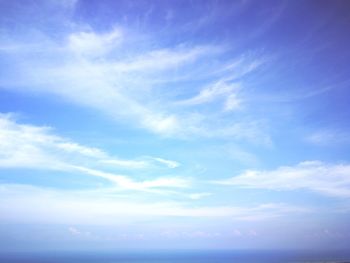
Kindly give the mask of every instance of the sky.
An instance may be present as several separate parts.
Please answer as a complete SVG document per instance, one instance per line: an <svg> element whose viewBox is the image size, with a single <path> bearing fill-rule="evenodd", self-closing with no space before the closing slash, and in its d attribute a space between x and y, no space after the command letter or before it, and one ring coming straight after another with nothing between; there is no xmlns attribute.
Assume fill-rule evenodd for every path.
<svg viewBox="0 0 350 263"><path fill-rule="evenodd" d="M12 1L0 0L0 251L60 249L64 250L174 249L343 249L350 243L350 33L350 3L346 1L242 1L204 0L172 1L44 0Z"/></svg>

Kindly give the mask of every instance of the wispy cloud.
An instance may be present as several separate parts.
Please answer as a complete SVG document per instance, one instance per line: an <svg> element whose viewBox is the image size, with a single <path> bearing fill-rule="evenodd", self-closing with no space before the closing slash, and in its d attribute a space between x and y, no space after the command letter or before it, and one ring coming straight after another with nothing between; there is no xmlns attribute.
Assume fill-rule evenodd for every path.
<svg viewBox="0 0 350 263"><path fill-rule="evenodd" d="M305 137L306 141L315 145L324 146L335 146L341 144L349 144L350 142L350 137L348 133L343 131L327 129L322 129L324 130L319 130Z"/></svg>
<svg viewBox="0 0 350 263"><path fill-rule="evenodd" d="M116 62L111 65L116 72L136 72L145 74L146 73L151 73L155 71L163 71L171 69L176 68L185 64L192 63L201 58L206 56L210 56L216 53L220 49L217 47L204 46L186 47L181 46L170 49L165 49L153 50L141 55L137 55L126 60L122 62Z"/></svg>
<svg viewBox="0 0 350 263"><path fill-rule="evenodd" d="M114 183L120 188L126 190L140 190L144 191L155 188L181 188L190 186L190 180L178 177L166 177L143 181L136 181L125 175L114 174L91 168L92 167L104 168L102 164L111 164L115 167L125 168L129 170L138 169L151 169L160 165L173 169L179 166L178 162L157 157L144 157L138 160L125 160L112 157L102 150L97 148L89 147L82 145L62 137L55 135L49 127L42 127L25 124L19 124L13 120L10 115L0 115L0 168L31 168L49 170L56 170L73 173L81 173L106 179ZM90 168L85 165L90 162Z"/></svg>
<svg viewBox="0 0 350 263"><path fill-rule="evenodd" d="M265 171L250 170L231 178L223 180L215 181L215 183L245 188L275 190L279 191L282 190L308 190L322 194L337 197L350 197L350 165L346 164L329 164L318 161L304 161L295 166L284 166L280 167L275 170Z"/></svg>
<svg viewBox="0 0 350 263"><path fill-rule="evenodd" d="M123 35L120 29L114 29L113 31L103 34L97 34L91 30L89 31L85 31L73 33L68 36L67 47L73 54L84 56L93 57L98 57L107 53L112 49L116 47L123 39Z"/></svg>
<svg viewBox="0 0 350 263"><path fill-rule="evenodd" d="M240 107L240 101L237 95L237 92L240 87L239 83L228 83L223 81L219 81L201 90L199 94L194 97L181 101L177 102L178 105L188 105L192 106L212 102L220 98L224 99L224 109L228 111L236 109Z"/></svg>
<svg viewBox="0 0 350 263"><path fill-rule="evenodd" d="M136 181L127 176L115 174L89 168L73 165L67 167L72 171L76 171L81 172L86 174L103 178L116 183L119 188L126 190L136 190L153 192L157 192L159 191L154 191L151 189L170 188L184 188L189 187L190 183L190 179L172 177L168 177L158 178L150 180L144 181Z"/></svg>
<svg viewBox="0 0 350 263"><path fill-rule="evenodd" d="M173 169L179 167L181 164L178 162L171 160L165 159L158 157L146 156L142 156L135 160L110 159L102 159L98 162L112 166L129 168L138 169L142 169L156 167L162 166Z"/></svg>
<svg viewBox="0 0 350 263"><path fill-rule="evenodd" d="M212 193L208 193L206 192L204 193L198 193L190 194L189 197L194 200L197 200L202 198L207 197L212 195Z"/></svg>
<svg viewBox="0 0 350 263"><path fill-rule="evenodd" d="M77 227L72 227L72 226L68 228L69 233L74 236L78 236L89 237L91 236L91 233L90 232L82 231L76 228Z"/></svg>
<svg viewBox="0 0 350 263"><path fill-rule="evenodd" d="M147 168L150 166L149 162L148 162L144 160L129 160L111 159L103 159L98 162L112 166L128 168L133 169L142 169Z"/></svg>
<svg viewBox="0 0 350 263"><path fill-rule="evenodd" d="M171 168L175 168L180 166L180 163L177 162L172 160L169 160L157 157L152 157L150 158L160 163L164 164L168 167Z"/></svg>
<svg viewBox="0 0 350 263"><path fill-rule="evenodd" d="M29 42L37 48L28 48L27 39L6 41L17 48L13 50L3 49L12 61L12 72L15 72L18 78L5 77L1 79L0 87L28 93L37 92L47 95L59 96L67 101L99 111L119 122L126 123L132 127L144 129L163 136L185 138L196 136L223 137L236 137L230 131L234 125L246 125L254 120L234 122L219 121L223 115L240 108L242 102L239 93L243 86L241 78L239 83L234 81L259 68L262 63L257 56L242 56L235 62L226 58L221 64L216 63L217 57L225 53L227 48L219 45L191 45L186 43L170 46L162 46L155 48L144 46L139 47L132 33L120 26L115 26L110 32L97 32L88 27L80 28L76 25L73 32L66 35L59 41L44 34L35 35ZM169 83L183 84L184 78L192 81L199 78L205 87L194 96L187 93L176 94L167 87ZM202 111L201 105L218 101L222 101L222 107L218 112L211 114ZM260 126L256 132L262 134L266 131ZM241 137L250 140L243 132ZM153 39L142 39L148 43ZM178 95L184 99L179 102ZM211 129L214 125L218 129Z"/></svg>
<svg viewBox="0 0 350 263"><path fill-rule="evenodd" d="M182 239L183 238L188 239L201 238L199 239L208 238L217 238L223 235L219 232L211 232L199 230L196 231L165 231L161 233L161 236L171 239L178 239L178 238Z"/></svg>
<svg viewBox="0 0 350 263"><path fill-rule="evenodd" d="M278 203L274 204L264 204L252 206L202 206L198 207L180 202L168 201L152 201L142 200L142 196L135 200L121 196L111 196L101 190L97 193L86 191L78 191L56 190L23 185L3 185L0 188L0 213L2 221L20 222L43 223L77 224L114 225L142 218L143 220L156 217L228 218L231 220L254 221L265 220L278 217L285 216L292 213L306 213L310 210L300 207L296 207L285 204Z"/></svg>

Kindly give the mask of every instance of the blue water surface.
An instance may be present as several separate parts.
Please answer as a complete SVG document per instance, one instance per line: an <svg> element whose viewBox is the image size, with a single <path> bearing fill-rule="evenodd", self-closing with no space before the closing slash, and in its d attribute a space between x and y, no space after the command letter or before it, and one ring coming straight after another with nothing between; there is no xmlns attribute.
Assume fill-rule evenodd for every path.
<svg viewBox="0 0 350 263"><path fill-rule="evenodd" d="M123 252L34 252L30 252L4 253L0 254L0 263L20 263L24 262L29 263L180 263L270 263L285 263L310 262L317 263L324 262L350 263L350 251L334 251L330 252L320 251L263 251L243 250L241 251L171 251Z"/></svg>

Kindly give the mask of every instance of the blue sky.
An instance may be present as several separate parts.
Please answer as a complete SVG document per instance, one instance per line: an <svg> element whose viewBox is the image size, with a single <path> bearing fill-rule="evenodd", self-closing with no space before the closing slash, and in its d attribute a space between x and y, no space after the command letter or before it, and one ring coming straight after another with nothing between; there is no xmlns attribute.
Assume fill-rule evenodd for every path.
<svg viewBox="0 0 350 263"><path fill-rule="evenodd" d="M90 1L62 0L63 1L0 1L0 242L2 250L27 249L32 250L57 248L64 249L216 248L345 248L350 239L350 153L349 58L349 3L345 1Z"/></svg>

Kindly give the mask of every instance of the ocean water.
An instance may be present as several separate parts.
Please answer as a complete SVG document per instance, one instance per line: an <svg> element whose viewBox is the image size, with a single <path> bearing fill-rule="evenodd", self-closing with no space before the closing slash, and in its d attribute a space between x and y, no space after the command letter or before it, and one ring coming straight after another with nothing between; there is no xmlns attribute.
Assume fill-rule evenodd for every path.
<svg viewBox="0 0 350 263"><path fill-rule="evenodd" d="M27 252L17 253L0 253L0 263L79 263L181 263L271 263L346 263L350 263L350 251L335 251L331 252L317 251L261 251L245 250L243 251L170 251L126 252L67 252L53 252L31 253Z"/></svg>

